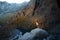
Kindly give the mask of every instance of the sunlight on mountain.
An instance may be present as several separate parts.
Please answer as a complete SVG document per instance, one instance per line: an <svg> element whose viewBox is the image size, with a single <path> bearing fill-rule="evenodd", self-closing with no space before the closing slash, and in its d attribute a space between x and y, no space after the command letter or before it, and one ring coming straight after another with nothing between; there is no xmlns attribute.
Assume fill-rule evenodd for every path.
<svg viewBox="0 0 60 40"><path fill-rule="evenodd" d="M0 1L4 2L5 1L9 3L18 3L29 2L31 0L0 0Z"/></svg>

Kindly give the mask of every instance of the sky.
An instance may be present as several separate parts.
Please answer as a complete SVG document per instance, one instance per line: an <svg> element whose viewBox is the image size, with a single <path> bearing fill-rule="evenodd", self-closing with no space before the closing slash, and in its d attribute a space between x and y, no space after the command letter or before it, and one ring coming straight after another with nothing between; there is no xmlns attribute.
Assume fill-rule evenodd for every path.
<svg viewBox="0 0 60 40"><path fill-rule="evenodd" d="M23 3L24 1L29 2L31 0L0 0L0 1L4 2L2 1L5 1L9 3Z"/></svg>

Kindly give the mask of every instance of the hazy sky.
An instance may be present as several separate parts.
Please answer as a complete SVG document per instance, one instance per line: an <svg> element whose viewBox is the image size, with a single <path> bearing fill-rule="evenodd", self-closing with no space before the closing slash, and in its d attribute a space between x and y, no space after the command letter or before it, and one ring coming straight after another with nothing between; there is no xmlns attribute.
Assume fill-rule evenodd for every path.
<svg viewBox="0 0 60 40"><path fill-rule="evenodd" d="M31 0L0 0L1 1L5 1L9 3L21 3L25 1L28 2Z"/></svg>

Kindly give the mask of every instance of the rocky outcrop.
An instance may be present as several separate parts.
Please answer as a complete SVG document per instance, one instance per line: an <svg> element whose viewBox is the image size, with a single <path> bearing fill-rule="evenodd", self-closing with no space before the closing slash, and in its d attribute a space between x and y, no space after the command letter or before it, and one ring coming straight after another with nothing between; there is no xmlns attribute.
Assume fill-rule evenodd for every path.
<svg viewBox="0 0 60 40"><path fill-rule="evenodd" d="M10 15L8 16L9 19L8 20L6 19L6 21L4 20L6 23L4 23L5 25L4 26L7 28L8 27L9 29L12 28L12 29L19 28L21 29L22 28L22 31L24 29L24 30L32 30L33 29L36 28L36 24L35 23L38 22L39 24L38 26L39 28L42 27L43 29L47 30L50 34L59 34L60 32L58 30L60 30L59 28L60 28L60 12L59 12L60 10L57 4L57 0L31 0L31 1L26 8L20 11L20 10L14 14L12 16ZM32 26L30 25L31 24L33 23L35 26ZM29 28L28 26L30 26ZM9 17L9 16L11 16ZM22 17L22 16L24 16ZM25 20L25 19L27 19ZM27 25L29 25L27 26ZM23 18L23 19L22 19ZM22 20L21 20L22 19ZM20 20L21 20L21 21ZM52 31L53 30L53 31Z"/></svg>
<svg viewBox="0 0 60 40"><path fill-rule="evenodd" d="M35 8L33 13L33 16L36 16L40 18L42 18L43 17L45 21L43 22L43 25L45 26L42 28L47 29L48 31L53 30L56 26L58 27L57 24L59 24L60 22L59 20L60 20L59 16L60 17L60 14L59 14L60 12L59 11L60 10L57 3L57 0L36 0L36 5L35 5ZM55 33L60 33L60 32L55 32ZM43 20L42 20L43 21ZM45 27L45 28L44 27ZM57 29L57 28L56 29Z"/></svg>
<svg viewBox="0 0 60 40"><path fill-rule="evenodd" d="M57 0L34 0L32 1L33 3L27 8L30 8L30 9L28 9L26 8L27 10L25 10L25 13L28 13L28 14L26 14L26 16L28 15L28 16L31 16L32 17L34 16L35 17L39 18L40 20L39 22L42 20L43 22L42 22L42 25L44 29L46 29L48 32L50 32L50 33L60 33L60 32L57 32L57 29L60 28L58 25L58 24L60 24L60 12L59 13L60 9L59 9L58 3L57 3ZM34 1L35 1L35 6L31 6L31 5L34 5ZM53 29L55 30L52 32ZM33 10L31 11L31 9ZM28 10L28 11L27 11ZM30 11L30 12L29 12ZM29 12L29 13L28 12Z"/></svg>
<svg viewBox="0 0 60 40"><path fill-rule="evenodd" d="M20 39L21 40L42 40L46 38L47 38L48 34L45 30L37 28L35 29L34 29L30 32L25 33Z"/></svg>
<svg viewBox="0 0 60 40"><path fill-rule="evenodd" d="M19 18L20 16L25 16L25 17L22 17L25 18L25 17L28 17L27 20L29 19L29 21L31 21L31 17L32 19L35 20L35 19L40 20L38 21L39 22L39 25L40 27L43 26L44 29L49 30L51 29L52 30L56 25L59 24L60 20L59 17L60 17L60 14L59 14L59 8L57 4L57 0L31 0L27 6L27 7L22 10L21 10L12 15L10 14L7 16L7 19L4 20L5 23L3 23L8 25L9 24L9 25L12 25L13 22L13 26L17 26L18 25L20 26L20 24L18 20L21 20L22 18ZM37 17L34 19L34 17ZM31 22L28 22L28 23L31 23ZM26 27L23 27L23 29ZM10 18L8 19L8 18ZM16 21L14 22L14 21ZM15 24L17 24L15 25ZM40 25L42 25L40 26ZM27 22L27 21L26 21ZM35 21L36 22L36 21ZM18 23L17 22L18 22ZM34 23L34 22L33 22ZM22 26L21 26L22 27ZM14 27L13 27L14 28Z"/></svg>

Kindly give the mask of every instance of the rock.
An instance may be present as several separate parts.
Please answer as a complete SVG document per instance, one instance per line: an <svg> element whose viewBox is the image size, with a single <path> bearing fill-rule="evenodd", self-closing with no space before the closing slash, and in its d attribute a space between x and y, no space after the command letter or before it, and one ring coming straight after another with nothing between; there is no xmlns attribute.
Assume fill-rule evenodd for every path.
<svg viewBox="0 0 60 40"><path fill-rule="evenodd" d="M56 40L55 36L51 35L50 34L47 38L47 40Z"/></svg>
<svg viewBox="0 0 60 40"><path fill-rule="evenodd" d="M32 40L34 36L31 35L33 34L31 34L27 32L28 33L26 33L19 39L22 40Z"/></svg>
<svg viewBox="0 0 60 40"><path fill-rule="evenodd" d="M34 29L30 32L28 34L28 32L23 35L20 39L21 40L34 40L47 38L48 34L45 30L37 28L35 29Z"/></svg>
<svg viewBox="0 0 60 40"><path fill-rule="evenodd" d="M0 40L8 40L19 39L19 37L23 36L22 35L20 31L16 29L6 30L8 29L1 31L0 32Z"/></svg>
<svg viewBox="0 0 60 40"><path fill-rule="evenodd" d="M30 33L36 36L40 36L38 37L44 38L48 36L48 32L42 29L36 28L37 29L33 29Z"/></svg>
<svg viewBox="0 0 60 40"><path fill-rule="evenodd" d="M27 16L29 18L31 17L32 18L32 17L36 17L39 18L41 20L42 19L42 22L43 22L42 24L43 24L43 29L47 30L50 34L56 34L57 35L60 34L60 31L59 31L60 29L59 28L60 28L60 8L58 7L57 0L31 0L31 2L28 4L27 8L23 9L21 12L19 11L20 13L18 13L17 11L15 15L12 15L12 17L11 20L9 19L9 24L7 24L7 27L10 28L9 26L10 26L10 21L12 21L11 25L14 25L11 28L15 29L14 28L17 28L17 25L19 26L19 28L27 29L28 30L31 29L32 30L31 27L29 29L28 28L27 26L23 26L24 27L20 26L20 24L18 23L17 22L19 22L19 21L17 21L17 15L19 19L20 16L22 15L22 16ZM30 38L31 35L30 34L34 34L34 33L27 33L25 35L27 35L28 38L28 35L30 35L29 38ZM6 18L5 20L2 20L4 24L6 21L5 20L7 20ZM9 16L7 16L9 18L11 17L10 13ZM12 19L16 21L12 21ZM39 31L37 31L37 34ZM10 33L6 34L7 35ZM15 19L13 19L14 17ZM30 21L29 19L28 21ZM16 22L16 23L13 23ZM11 30L11 29L8 29ZM42 33L43 34L44 32ZM22 14L20 15L20 14ZM29 34L27 35L27 34ZM24 14L24 15L23 15ZM25 24L24 24L25 25ZM27 24L28 25L28 24ZM59 24L59 25L58 24ZM4 26L5 26L5 25ZM4 29L3 29L4 30ZM32 31L31 31L32 32ZM34 32L35 32L35 31ZM1 32L0 32L1 33ZM24 36L24 35L23 36ZM33 36L33 35L32 36Z"/></svg>

